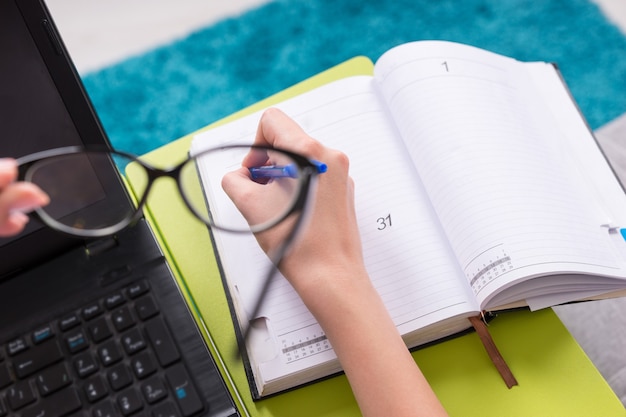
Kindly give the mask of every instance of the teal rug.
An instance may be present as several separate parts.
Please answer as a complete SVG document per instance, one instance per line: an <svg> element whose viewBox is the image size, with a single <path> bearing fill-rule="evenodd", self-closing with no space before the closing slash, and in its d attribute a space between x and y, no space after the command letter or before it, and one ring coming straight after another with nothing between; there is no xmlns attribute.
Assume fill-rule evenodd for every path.
<svg viewBox="0 0 626 417"><path fill-rule="evenodd" d="M379 0L277 0L236 18L226 20L197 32L184 39L84 77L86 87L113 145L119 149L142 154L187 134L338 63L357 55L365 55L375 60L386 50L400 43L423 39L440 39L467 43L526 61L540 60L557 62L576 99L593 129L626 112L626 37L604 17L597 7L587 0Z"/></svg>

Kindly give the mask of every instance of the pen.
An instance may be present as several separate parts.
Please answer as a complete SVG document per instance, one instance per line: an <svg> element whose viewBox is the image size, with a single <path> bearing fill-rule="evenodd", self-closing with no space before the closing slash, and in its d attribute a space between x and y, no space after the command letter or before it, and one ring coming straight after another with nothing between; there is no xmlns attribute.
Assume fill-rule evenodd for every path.
<svg viewBox="0 0 626 417"><path fill-rule="evenodd" d="M272 165L249 168L252 179L277 178L298 178L298 168L296 164L289 164L287 165ZM327 171L327 164L318 161L312 160L310 162L315 166L317 173L323 173Z"/></svg>

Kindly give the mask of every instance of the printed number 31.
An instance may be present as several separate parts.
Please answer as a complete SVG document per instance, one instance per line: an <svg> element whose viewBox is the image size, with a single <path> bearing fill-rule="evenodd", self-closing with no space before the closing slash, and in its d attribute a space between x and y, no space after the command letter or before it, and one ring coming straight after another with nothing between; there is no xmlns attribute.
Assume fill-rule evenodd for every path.
<svg viewBox="0 0 626 417"><path fill-rule="evenodd" d="M377 220L378 226L378 230L383 230L387 228L392 226L391 215L389 214L385 217L379 217Z"/></svg>

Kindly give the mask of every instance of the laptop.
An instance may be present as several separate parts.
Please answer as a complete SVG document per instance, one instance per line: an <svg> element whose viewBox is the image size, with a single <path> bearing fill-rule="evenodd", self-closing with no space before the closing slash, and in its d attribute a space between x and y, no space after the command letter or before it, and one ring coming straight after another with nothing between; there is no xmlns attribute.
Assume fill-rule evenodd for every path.
<svg viewBox="0 0 626 417"><path fill-rule="evenodd" d="M33 219L19 236L0 239L0 416L170 416L239 416L237 408L171 273L149 227L143 219L113 236L96 240L83 240L55 232ZM38 151L70 145L108 145L108 141L46 7L40 0L0 0L0 47L3 52L0 61L0 156L20 157ZM106 172L97 172L98 176L115 177L117 186L94 191L99 198L114 199L122 204L132 204L120 174L112 167Z"/></svg>

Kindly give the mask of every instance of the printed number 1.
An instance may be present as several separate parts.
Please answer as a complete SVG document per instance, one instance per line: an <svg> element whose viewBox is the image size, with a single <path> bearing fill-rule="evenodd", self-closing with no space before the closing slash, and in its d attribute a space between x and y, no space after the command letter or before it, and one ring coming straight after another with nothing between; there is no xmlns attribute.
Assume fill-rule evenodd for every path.
<svg viewBox="0 0 626 417"><path fill-rule="evenodd" d="M392 226L391 215L389 214L385 217L381 217L377 219L378 226L378 230L383 230L387 228Z"/></svg>

